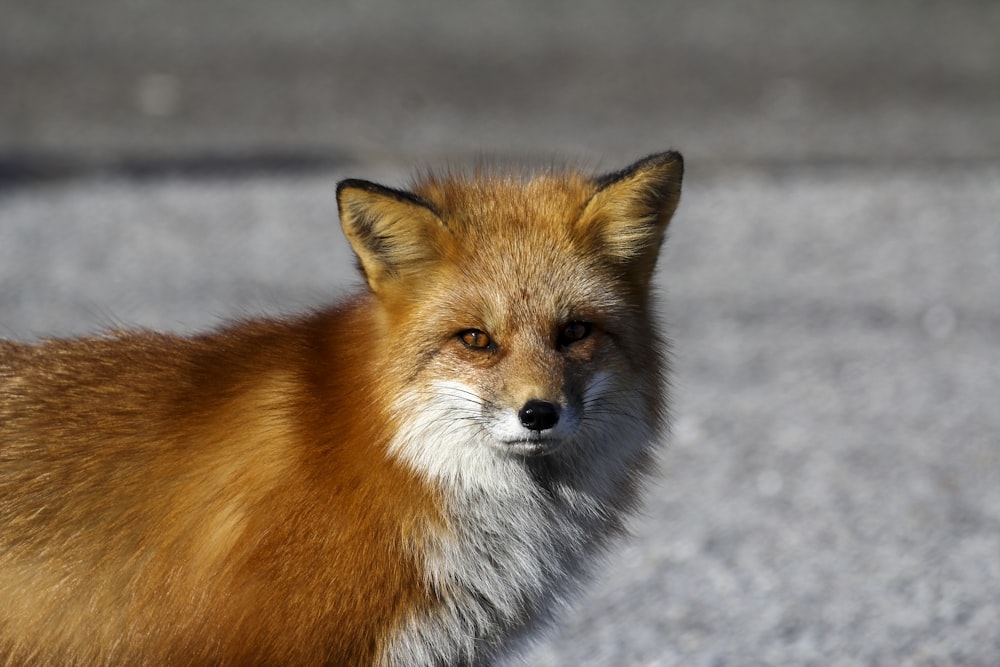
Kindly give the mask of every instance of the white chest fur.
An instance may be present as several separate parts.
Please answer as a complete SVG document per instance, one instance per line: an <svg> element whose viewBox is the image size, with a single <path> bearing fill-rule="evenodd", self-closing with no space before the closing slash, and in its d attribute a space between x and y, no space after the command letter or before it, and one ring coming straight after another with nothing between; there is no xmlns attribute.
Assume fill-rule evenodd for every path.
<svg viewBox="0 0 1000 667"><path fill-rule="evenodd" d="M458 665L487 663L517 639L548 621L553 610L565 602L609 539L621 533L637 476L647 465L654 435L652 426L634 410L613 410L616 420L586 423L575 438L547 457L523 457L504 454L485 442L480 423L457 419L453 401L430 401L448 416L425 406L420 418L394 442L393 452L440 486L445 497L447 526L433 537L422 556L428 583L439 599L430 614L415 614L397 632L382 659L385 665Z"/></svg>

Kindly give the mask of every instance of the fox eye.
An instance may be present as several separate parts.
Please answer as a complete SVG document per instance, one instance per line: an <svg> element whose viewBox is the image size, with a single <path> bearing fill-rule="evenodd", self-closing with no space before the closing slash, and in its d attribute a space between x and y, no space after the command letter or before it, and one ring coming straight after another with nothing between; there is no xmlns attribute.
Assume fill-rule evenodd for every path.
<svg viewBox="0 0 1000 667"><path fill-rule="evenodd" d="M570 322L563 327L559 333L558 342L559 346L566 346L586 338L591 334L592 328L591 323L583 321L577 320Z"/></svg>
<svg viewBox="0 0 1000 667"><path fill-rule="evenodd" d="M480 330L474 329L469 329L463 331L458 334L459 339L467 348L479 350L489 350L492 346L493 342L488 334Z"/></svg>

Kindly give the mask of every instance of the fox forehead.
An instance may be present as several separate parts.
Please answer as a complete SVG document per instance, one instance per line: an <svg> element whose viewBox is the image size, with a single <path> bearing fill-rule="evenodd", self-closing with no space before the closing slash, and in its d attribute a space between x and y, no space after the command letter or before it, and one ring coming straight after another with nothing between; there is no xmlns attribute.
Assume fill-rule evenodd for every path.
<svg viewBox="0 0 1000 667"><path fill-rule="evenodd" d="M581 315L580 310L607 311L618 304L640 313L647 307L650 281L665 230L679 199L683 162L679 154L668 152L649 156L626 169L601 177L591 177L574 170L535 172L529 175L478 168L471 174L428 175L406 192L355 179L338 184L338 202L342 225L371 291L389 317L423 311L423 303L450 304L452 312L513 323L519 318L536 323Z"/></svg>
<svg viewBox="0 0 1000 667"><path fill-rule="evenodd" d="M413 192L431 205L448 228L459 235L477 241L486 235L508 235L519 234L530 237L546 236L550 239L565 237L595 191L594 182L574 172L551 172L522 177L515 174L478 174L473 178L457 176L429 176L414 185Z"/></svg>
<svg viewBox="0 0 1000 667"><path fill-rule="evenodd" d="M464 179L429 179L415 185L413 191L432 206L450 233L437 241L445 246L438 249L439 261L420 277L420 283L434 282L442 301L455 309L479 317L492 326L526 324L543 320L557 322L576 317L595 317L597 313L613 310L619 298L612 288L613 276L604 271L598 256L585 245L574 226L594 192L593 182L576 174L539 174L527 180L510 175Z"/></svg>

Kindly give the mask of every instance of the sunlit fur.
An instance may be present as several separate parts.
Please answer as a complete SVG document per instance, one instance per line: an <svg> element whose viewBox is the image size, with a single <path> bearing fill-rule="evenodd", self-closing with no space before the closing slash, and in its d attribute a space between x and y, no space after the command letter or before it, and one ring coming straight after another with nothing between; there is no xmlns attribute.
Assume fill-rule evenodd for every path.
<svg viewBox="0 0 1000 667"><path fill-rule="evenodd" d="M437 665L486 664L546 621L571 594L598 554L622 531L665 425L664 344L649 289L657 254L679 197L682 163L677 153L662 153L598 179L570 171L429 176L407 191L347 180L337 189L341 220L366 282L365 291L337 306L295 319L247 321L192 338L125 331L89 339L0 344L0 664L266 664ZM519 413L528 401L546 401L560 417L545 428L525 426ZM481 331L475 347L463 342L462 332Z"/></svg>

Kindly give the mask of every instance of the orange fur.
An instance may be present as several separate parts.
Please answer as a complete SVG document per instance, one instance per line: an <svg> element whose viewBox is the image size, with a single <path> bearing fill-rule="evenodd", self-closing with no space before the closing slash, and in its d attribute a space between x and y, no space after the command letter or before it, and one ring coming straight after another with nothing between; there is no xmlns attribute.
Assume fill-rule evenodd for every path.
<svg viewBox="0 0 1000 667"><path fill-rule="evenodd" d="M359 421L355 402L374 392L364 379L378 376L365 352L370 305L363 298L335 312L288 323L251 323L190 340L150 334L125 334L83 341L54 341L35 347L6 344L2 347L0 421L0 518L3 528L0 562L0 599L3 603L0 651L13 660L56 664L116 662L215 664L330 662L355 665L373 661L387 629L423 592L412 550L427 522L438 521L431 492L410 473L379 454L389 419L372 403Z"/></svg>
<svg viewBox="0 0 1000 667"><path fill-rule="evenodd" d="M496 654L551 605L549 588L578 576L577 558L602 548L621 528L663 417L661 344L649 308L649 284L659 244L679 196L681 157L668 152L601 180L554 172L526 180L503 176L428 178L408 193L346 180L338 190L342 221L370 289L345 303L297 319L248 321L193 338L127 331L81 340L52 340L33 345L0 341L0 662L11 664L402 664L475 662ZM559 407L571 436L535 425L516 444L533 450L527 455L469 427L519 430L510 412L534 399ZM553 550L550 564L481 533L482 522L505 523L504 498L514 492L527 504L508 506L538 520L522 538ZM455 336L466 328L488 332L491 353L465 347ZM483 410L449 423L449 405L474 395ZM572 554L547 541L561 530L584 537ZM641 441L624 447L606 439L620 430ZM472 461L448 473L449 450ZM591 406L605 394L623 416ZM441 395L441 386L467 388L468 396Z"/></svg>

